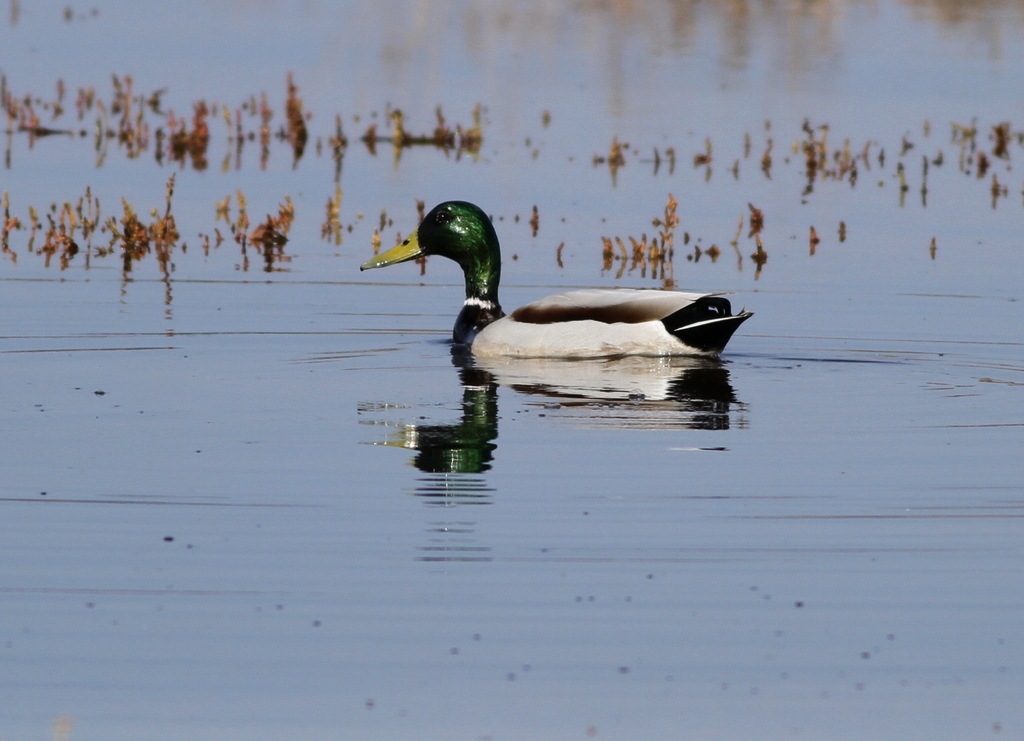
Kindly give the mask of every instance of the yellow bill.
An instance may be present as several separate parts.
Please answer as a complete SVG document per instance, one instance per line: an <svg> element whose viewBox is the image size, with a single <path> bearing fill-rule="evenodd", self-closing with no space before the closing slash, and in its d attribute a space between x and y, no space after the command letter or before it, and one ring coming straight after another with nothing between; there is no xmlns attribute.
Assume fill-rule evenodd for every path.
<svg viewBox="0 0 1024 741"><path fill-rule="evenodd" d="M383 253L372 258L361 265L359 270L364 270L382 267L415 259L421 256L423 252L418 241L418 232L414 231L410 236L399 245Z"/></svg>

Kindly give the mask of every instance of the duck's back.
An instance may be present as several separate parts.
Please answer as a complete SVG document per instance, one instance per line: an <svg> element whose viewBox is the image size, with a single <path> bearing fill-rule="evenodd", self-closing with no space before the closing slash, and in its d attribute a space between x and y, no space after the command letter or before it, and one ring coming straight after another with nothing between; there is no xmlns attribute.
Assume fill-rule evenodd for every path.
<svg viewBox="0 0 1024 741"><path fill-rule="evenodd" d="M635 324L650 321L658 321L710 294L687 293L672 291L628 289L589 289L568 292L545 297L516 309L511 315L516 321L537 324L547 324L588 319L608 324L619 323Z"/></svg>

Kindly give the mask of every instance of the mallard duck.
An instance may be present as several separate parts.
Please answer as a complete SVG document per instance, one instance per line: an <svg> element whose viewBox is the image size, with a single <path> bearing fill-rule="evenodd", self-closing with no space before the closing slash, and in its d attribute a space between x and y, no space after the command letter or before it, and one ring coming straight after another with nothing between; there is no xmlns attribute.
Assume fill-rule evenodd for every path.
<svg viewBox="0 0 1024 741"><path fill-rule="evenodd" d="M551 296L526 305L505 316L497 299L501 265L498 237L488 216L476 205L461 201L447 201L431 210L412 234L398 246L363 263L360 270L377 268L435 254L456 261L464 270L466 299L453 329L453 341L469 347L474 355L567 358L604 357L631 355L693 355L718 356L739 325L753 314L745 310L732 316L730 302L721 295L655 290L611 289L578 290Z"/></svg>

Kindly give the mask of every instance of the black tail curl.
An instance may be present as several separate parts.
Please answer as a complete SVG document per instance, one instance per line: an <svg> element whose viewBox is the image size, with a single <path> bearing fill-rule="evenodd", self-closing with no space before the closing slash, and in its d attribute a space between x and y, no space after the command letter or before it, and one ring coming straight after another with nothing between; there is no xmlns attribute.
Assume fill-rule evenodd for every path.
<svg viewBox="0 0 1024 741"><path fill-rule="evenodd" d="M738 327L748 318L752 316L752 312L743 311L733 316L729 300L720 296L706 296L662 319L667 331L688 346L702 352L715 355L720 354Z"/></svg>

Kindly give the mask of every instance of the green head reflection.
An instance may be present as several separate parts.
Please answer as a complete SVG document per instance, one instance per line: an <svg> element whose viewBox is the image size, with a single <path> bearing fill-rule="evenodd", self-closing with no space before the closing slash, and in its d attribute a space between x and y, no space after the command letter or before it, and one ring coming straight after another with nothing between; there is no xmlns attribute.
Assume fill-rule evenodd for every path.
<svg viewBox="0 0 1024 741"><path fill-rule="evenodd" d="M481 473L490 469L496 445L493 441L498 436L497 385L490 373L476 368L461 368L460 375L463 388L462 415L458 422L445 424L419 425L408 425L390 437L389 444L418 450L413 462L418 469L427 473Z"/></svg>

